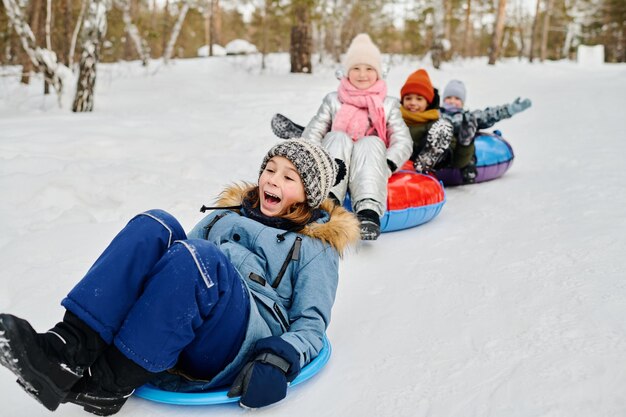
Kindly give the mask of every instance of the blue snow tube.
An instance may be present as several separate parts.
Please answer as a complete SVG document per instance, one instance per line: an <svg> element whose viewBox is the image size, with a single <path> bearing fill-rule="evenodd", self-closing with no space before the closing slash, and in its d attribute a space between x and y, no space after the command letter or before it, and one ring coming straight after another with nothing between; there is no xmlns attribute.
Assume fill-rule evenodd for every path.
<svg viewBox="0 0 626 417"><path fill-rule="evenodd" d="M475 148L476 163L477 175L475 181L477 183L492 180L501 177L512 165L514 158L514 153L512 147L502 136L500 131L496 130L492 133L484 132L479 132L474 140ZM446 186L464 184L463 176L460 169L456 168L444 168L436 172L437 178L443 182Z"/></svg>
<svg viewBox="0 0 626 417"><path fill-rule="evenodd" d="M228 389L219 389L202 392L176 392L163 390L150 384L146 384L135 391L134 395L147 400L168 404L183 405L210 405L239 402L240 397L229 398L227 395ZM298 376L294 379L290 385L292 387L308 380L320 371L326 364L330 358L332 349L330 344L326 336L323 337L323 346L317 357L303 368Z"/></svg>

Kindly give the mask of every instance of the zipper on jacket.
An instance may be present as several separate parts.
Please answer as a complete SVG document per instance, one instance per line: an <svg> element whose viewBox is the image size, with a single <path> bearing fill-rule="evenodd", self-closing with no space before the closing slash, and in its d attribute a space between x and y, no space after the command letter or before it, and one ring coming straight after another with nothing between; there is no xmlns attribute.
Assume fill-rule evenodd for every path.
<svg viewBox="0 0 626 417"><path fill-rule="evenodd" d="M204 239L207 240L208 240L208 236L212 228L216 223L218 221L222 218L228 214L229 213L224 213L217 215L208 225L204 226L205 231L204 234Z"/></svg>
<svg viewBox="0 0 626 417"><path fill-rule="evenodd" d="M272 288L276 289L279 285L285 273L290 261L299 259L299 253L301 245L302 239L300 236L297 236L294 243L283 264L277 276L272 285Z"/></svg>
<svg viewBox="0 0 626 417"><path fill-rule="evenodd" d="M287 331L289 327L288 321L287 320L282 313L277 303L274 303L273 308L276 314L284 329L284 331Z"/></svg>

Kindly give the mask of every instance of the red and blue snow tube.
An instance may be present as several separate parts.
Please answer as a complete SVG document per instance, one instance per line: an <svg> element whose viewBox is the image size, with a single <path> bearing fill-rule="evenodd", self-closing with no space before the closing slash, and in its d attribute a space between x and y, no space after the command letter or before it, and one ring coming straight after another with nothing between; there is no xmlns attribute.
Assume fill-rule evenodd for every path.
<svg viewBox="0 0 626 417"><path fill-rule="evenodd" d="M389 178L388 183L387 209L381 220L381 232L390 232L415 227L428 222L438 215L446 201L445 191L440 181L432 176L421 174L411 170L411 166L409 162L404 168L396 172ZM351 206L349 193L344 202L345 207L350 210Z"/></svg>
<svg viewBox="0 0 626 417"><path fill-rule="evenodd" d="M514 153L510 144L501 136L501 132L497 130L492 133L484 132L479 132L475 139L475 151L477 172L476 183L492 180L501 177L512 165L514 158ZM436 177L446 185L459 185L463 184L463 180L461 170L456 168L446 168L436 171Z"/></svg>

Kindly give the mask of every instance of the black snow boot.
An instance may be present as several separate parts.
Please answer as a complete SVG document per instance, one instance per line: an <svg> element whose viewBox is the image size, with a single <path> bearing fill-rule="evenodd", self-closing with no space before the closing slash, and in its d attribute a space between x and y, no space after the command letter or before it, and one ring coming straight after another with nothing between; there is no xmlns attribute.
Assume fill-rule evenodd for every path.
<svg viewBox="0 0 626 417"><path fill-rule="evenodd" d="M11 371L18 377L17 382L28 393L50 410L54 412L75 383L80 380L84 372L96 359L105 348L106 344L100 335L72 313L66 312L64 319L46 333L38 334L27 321L8 314L0 314L0 363Z"/></svg>
<svg viewBox="0 0 626 417"><path fill-rule="evenodd" d="M369 209L358 211L357 216L360 222L360 228L361 240L376 240L379 236L381 232L380 225L380 218L378 214L374 211Z"/></svg>
<svg viewBox="0 0 626 417"><path fill-rule="evenodd" d="M107 416L117 413L136 389L149 381L157 374L148 371L128 358L112 344L106 350L89 369L84 376L72 389L63 402L68 402L82 406L85 411L101 416Z"/></svg>

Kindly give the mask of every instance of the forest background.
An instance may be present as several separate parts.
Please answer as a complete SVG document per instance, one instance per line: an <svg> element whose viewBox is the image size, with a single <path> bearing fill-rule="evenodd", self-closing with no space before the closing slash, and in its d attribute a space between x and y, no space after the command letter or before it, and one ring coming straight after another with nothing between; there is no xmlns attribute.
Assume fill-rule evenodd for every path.
<svg viewBox="0 0 626 417"><path fill-rule="evenodd" d="M67 67L77 66L82 50L94 47L94 61L113 62L122 60L187 58L197 56L199 47L209 45L209 54L213 54L213 45L223 46L236 39L244 39L255 45L260 53L287 52L291 54L292 72L314 72L315 60L333 59L338 62L350 41L357 33L368 32L384 53L424 56L431 53L436 68L443 61L464 57L489 56L491 65L500 57L526 57L530 60L575 59L577 45L603 45L605 62L626 62L626 1L620 0L293 0L1 0L0 5L0 65L20 67L19 73L9 70L9 76L19 75L24 83L28 83L32 71L45 71L51 59L47 57L35 59L28 49L54 52L54 59ZM99 32L92 33L95 25Z"/></svg>
<svg viewBox="0 0 626 417"><path fill-rule="evenodd" d="M151 59L161 59L166 65L171 59L198 56L200 48L207 49L206 55L212 56L216 50L228 52L230 41L250 41L255 53L262 53L261 67L265 69L265 57L268 53L289 51L292 73L312 73L316 63L329 59L338 62L351 39L360 32L368 32L383 51L392 57L396 54L429 56L435 69L439 69L442 62L460 57L489 56L488 63L493 66L500 57L527 57L531 63L535 59L573 59L579 45L596 45L600 47L599 60L609 62L626 62L626 0L535 0L533 11L532 0L176 0L4 0L0 4L0 77L19 77L22 84L29 84L34 71L42 74L44 95L56 91L60 106L64 87L68 84L77 85L71 111L88 112L94 110L94 95L98 62L114 62L139 58L146 67Z"/></svg>

